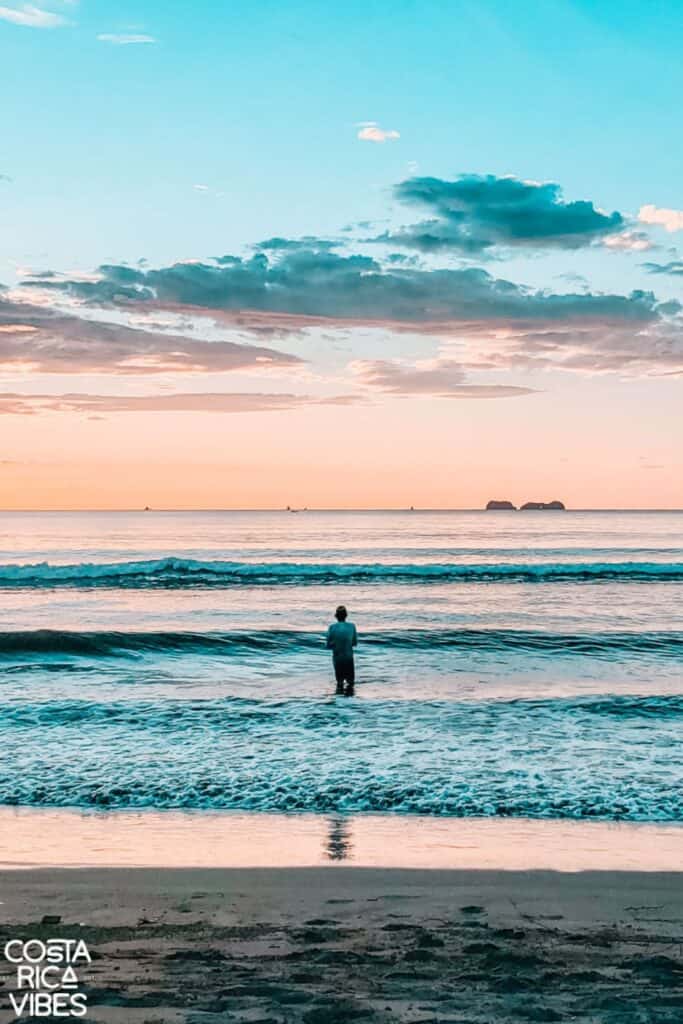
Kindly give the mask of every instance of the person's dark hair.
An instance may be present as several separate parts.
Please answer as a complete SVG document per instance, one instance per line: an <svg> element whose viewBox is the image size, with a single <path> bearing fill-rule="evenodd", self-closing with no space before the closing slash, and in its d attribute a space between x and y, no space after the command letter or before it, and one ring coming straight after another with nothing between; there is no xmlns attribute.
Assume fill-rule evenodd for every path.
<svg viewBox="0 0 683 1024"><path fill-rule="evenodd" d="M343 605L341 605L336 608L335 616L338 621L342 621L346 620L347 616L347 608Z"/></svg>

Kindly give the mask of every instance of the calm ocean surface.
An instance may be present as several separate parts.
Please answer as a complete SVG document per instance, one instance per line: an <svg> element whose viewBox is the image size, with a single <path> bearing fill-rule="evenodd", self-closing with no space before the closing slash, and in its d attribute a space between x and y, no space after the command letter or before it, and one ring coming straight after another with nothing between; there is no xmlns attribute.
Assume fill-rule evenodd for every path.
<svg viewBox="0 0 683 1024"><path fill-rule="evenodd" d="M139 807L326 812L386 811L449 816L496 816L683 822L683 513L422 512L178 513L0 513L0 804L121 808ZM335 698L324 632L339 602L346 603L360 633L355 698Z"/></svg>

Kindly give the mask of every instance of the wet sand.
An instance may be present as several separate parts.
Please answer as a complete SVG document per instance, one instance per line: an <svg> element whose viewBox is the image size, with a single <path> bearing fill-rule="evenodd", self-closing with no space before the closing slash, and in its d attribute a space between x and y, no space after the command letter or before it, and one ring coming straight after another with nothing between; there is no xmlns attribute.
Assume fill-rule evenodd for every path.
<svg viewBox="0 0 683 1024"><path fill-rule="evenodd" d="M354 1021L432 1024L575 1021L584 1024L673 1024L683 1019L683 874L668 872L555 872L406 870L336 866L319 868L217 869L50 869L0 872L0 938L85 938L94 960L81 974L89 1005L87 1020L104 1022L218 1024L235 1021L343 1024ZM2 1022L12 1020L7 993L13 986L13 970L2 960Z"/></svg>
<svg viewBox="0 0 683 1024"><path fill-rule="evenodd" d="M577 871L598 870L677 871L682 866L683 827L674 823L646 824L642 823L505 818L458 818L390 815L327 815L155 810L151 809L103 811L54 808L0 807L0 868L139 868L226 868L315 867L333 863L364 867L401 868Z"/></svg>

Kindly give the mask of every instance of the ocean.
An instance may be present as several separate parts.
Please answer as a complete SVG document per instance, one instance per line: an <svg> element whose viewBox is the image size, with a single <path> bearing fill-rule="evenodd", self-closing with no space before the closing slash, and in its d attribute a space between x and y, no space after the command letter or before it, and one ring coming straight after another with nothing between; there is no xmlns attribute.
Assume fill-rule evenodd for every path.
<svg viewBox="0 0 683 1024"><path fill-rule="evenodd" d="M578 819L659 823L683 821L683 512L151 512L120 513L0 513L0 805L120 809L165 808L238 811ZM324 634L338 603L345 603L359 631L356 696L336 697Z"/></svg>

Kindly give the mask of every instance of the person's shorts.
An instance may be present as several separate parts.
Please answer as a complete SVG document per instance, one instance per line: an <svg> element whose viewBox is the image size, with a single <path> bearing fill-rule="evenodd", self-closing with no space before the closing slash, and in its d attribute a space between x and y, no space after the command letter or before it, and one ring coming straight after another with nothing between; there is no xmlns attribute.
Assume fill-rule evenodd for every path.
<svg viewBox="0 0 683 1024"><path fill-rule="evenodd" d="M341 657L333 659L333 661L336 683L341 684L345 683L352 685L355 681L355 667L353 657Z"/></svg>

